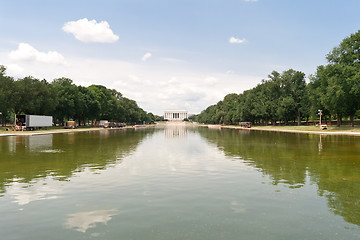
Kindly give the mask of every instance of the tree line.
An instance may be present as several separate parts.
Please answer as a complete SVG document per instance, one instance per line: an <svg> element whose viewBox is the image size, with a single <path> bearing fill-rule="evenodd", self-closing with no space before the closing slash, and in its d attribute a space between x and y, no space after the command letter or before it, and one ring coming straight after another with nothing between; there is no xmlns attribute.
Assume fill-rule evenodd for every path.
<svg viewBox="0 0 360 240"><path fill-rule="evenodd" d="M93 123L97 120L107 120L115 122L123 122L131 124L141 123L145 122L150 123L161 119L161 117L148 113L138 106L136 102L123 96L121 93L113 89L109 89L101 85L92 85L88 87L76 86L70 78L59 78L54 80L50 83L46 80L40 80L30 76L16 80L12 77L6 75L6 67L0 65L0 105L1 118L3 126L7 122L13 122L13 118L14 114L23 114L46 115L53 116L54 122L63 125L65 121L72 120L76 120L78 124Z"/></svg>
<svg viewBox="0 0 360 240"><path fill-rule="evenodd" d="M274 71L265 79L255 87L240 94L231 93L225 96L223 100L214 105L209 106L199 114L192 117L192 120L203 123L224 124L236 124L243 121L261 124L283 124L287 125L291 121L300 125L302 121L306 121L318 118L318 110L321 110L325 121L335 119L339 127L344 118L349 118L354 127L354 117L360 113L360 30L346 38L326 56L327 61L327 65L318 66L315 74L309 76L310 83L306 83L305 76L303 72L290 69L281 73Z"/></svg>

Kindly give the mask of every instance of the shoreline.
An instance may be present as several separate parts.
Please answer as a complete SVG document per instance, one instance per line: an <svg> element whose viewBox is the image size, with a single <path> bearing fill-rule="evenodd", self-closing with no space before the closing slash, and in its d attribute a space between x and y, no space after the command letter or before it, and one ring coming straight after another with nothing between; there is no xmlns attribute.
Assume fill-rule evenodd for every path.
<svg viewBox="0 0 360 240"><path fill-rule="evenodd" d="M130 127L118 128L97 128L99 127L93 128L88 128L68 129L52 129L48 130L28 131L18 131L16 132L12 131L9 133L0 133L0 137L13 136L27 136L42 135L51 134L70 133L84 132L91 131L111 130L118 130L131 129L135 127L133 126L128 126Z"/></svg>
<svg viewBox="0 0 360 240"><path fill-rule="evenodd" d="M288 129L281 129L289 126L257 126L249 128L244 128L239 126L231 125L202 124L195 123L191 126L206 127L210 129L230 129L250 131L263 131L274 132L297 133L311 134L324 135L339 135L356 136L360 136L360 129L357 133L350 130L345 130L333 131L328 129L326 130L312 130ZM164 125L189 125L183 122L183 123L172 123L161 124L163 123L144 125L139 125L129 126L122 128L102 128L98 127L90 128L66 129L51 129L47 130L27 131L21 131L15 132L11 131L8 133L0 133L0 137L13 136L27 136L42 135L51 134L70 133L85 132L90 131L113 130L124 130L129 129L144 128L160 126ZM307 127L306 125L302 127Z"/></svg>
<svg viewBox="0 0 360 240"><path fill-rule="evenodd" d="M222 125L202 124L204 125L197 124L197 126L203 127L207 127L211 129L234 129L238 130L255 131L262 131L275 132L296 133L312 134L323 135L341 135L356 136L360 136L360 131L358 132L344 131L318 130L309 130L289 129L279 129L287 126L279 126L275 127L269 126L266 127L262 126L257 126L249 128L244 128L239 126L227 125Z"/></svg>
<svg viewBox="0 0 360 240"><path fill-rule="evenodd" d="M6 133L1 133L0 131L0 137L13 136L30 136L39 135L54 134L69 133L86 132L90 131L113 130L121 130L132 129L145 128L158 126L155 124L149 124L147 125L135 125L127 126L120 128L113 128L93 127L86 128L68 129L63 128L55 129L42 130L28 131L9 131Z"/></svg>

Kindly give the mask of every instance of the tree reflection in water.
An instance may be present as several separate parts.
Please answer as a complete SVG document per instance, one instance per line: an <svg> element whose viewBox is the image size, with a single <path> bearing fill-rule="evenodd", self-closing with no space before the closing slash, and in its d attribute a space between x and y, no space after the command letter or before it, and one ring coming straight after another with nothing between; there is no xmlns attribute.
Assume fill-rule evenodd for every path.
<svg viewBox="0 0 360 240"><path fill-rule="evenodd" d="M59 134L51 135L21 136L0 138L0 196L6 192L6 187L13 183L22 184L22 188L48 177L51 177L56 180L65 181L71 177L75 173L88 168L95 170L105 169L110 166L116 163L120 163L123 158L135 150L137 146L146 136L155 132L155 129L145 129L137 131L130 130L109 130L81 133ZM117 131L123 131L120 135Z"/></svg>
<svg viewBox="0 0 360 240"><path fill-rule="evenodd" d="M242 130L238 131L226 129L219 131L211 131L199 128L199 131L202 137L213 143L227 155L238 158L270 177L274 185L282 184L291 188L300 188L305 185L307 177L318 186L318 194L327 198L329 207L332 212L343 217L348 222L360 226L360 144L359 137L335 135L323 135L292 133L282 133L259 131Z"/></svg>
<svg viewBox="0 0 360 240"><path fill-rule="evenodd" d="M29 137L12 137L0 138L0 197L8 191L19 205L25 205L32 201L59 198L64 190L55 183L68 180L77 173L87 171L95 173L100 170L108 169L115 165L119 165L125 157L135 152L139 144L149 136L158 136L147 147L145 153L138 153L137 163L133 158L133 164L137 171L140 163L145 176L155 176L154 172L161 173L178 183L174 176L181 176L188 179L197 174L204 174L204 162L191 161L185 151L190 151L200 157L206 156L206 150L212 155L214 148L205 149L208 142L216 144L215 150L222 153L219 162L223 161L223 154L230 156L233 160L245 162L252 169L256 169L270 178L273 185L281 185L290 188L301 188L306 185L315 184L318 188L318 195L327 198L328 206L332 212L343 217L348 222L360 226L360 142L357 137L339 136L324 136L307 134L262 132L243 130L238 131L224 129L186 128L178 126L168 126L163 129L156 128L133 130L107 130L96 132L69 134L48 135ZM68 217L67 227L82 232L98 223L106 223L114 214L114 207L106 208L100 206L93 209L86 209L79 211L73 211ZM242 201L234 199L230 202L232 213L246 213L246 207ZM164 146L170 148L159 152L158 143L159 139L165 139ZM177 175L169 173L169 169L179 169ZM141 161L148 155L152 155L151 161ZM162 155L171 152L171 158ZM51 180L53 184L47 185L42 185ZM28 186L32 186L32 191L27 191ZM196 145L202 137L201 144ZM205 169L210 173L214 170ZM155 145L158 151L153 151ZM158 131L165 131L154 135Z"/></svg>

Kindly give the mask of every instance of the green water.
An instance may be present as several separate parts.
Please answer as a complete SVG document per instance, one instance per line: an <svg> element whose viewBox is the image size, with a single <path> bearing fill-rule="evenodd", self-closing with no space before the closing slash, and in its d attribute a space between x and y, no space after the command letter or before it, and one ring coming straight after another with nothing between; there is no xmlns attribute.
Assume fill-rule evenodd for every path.
<svg viewBox="0 0 360 240"><path fill-rule="evenodd" d="M0 239L8 240L19 239L35 240L44 239L157 239L190 239L242 239L246 240L259 239L360 239L360 137L332 136L262 132L243 130L213 130L205 128L194 128L171 127L134 130L108 130L69 134L42 135L27 137L0 137Z"/></svg>

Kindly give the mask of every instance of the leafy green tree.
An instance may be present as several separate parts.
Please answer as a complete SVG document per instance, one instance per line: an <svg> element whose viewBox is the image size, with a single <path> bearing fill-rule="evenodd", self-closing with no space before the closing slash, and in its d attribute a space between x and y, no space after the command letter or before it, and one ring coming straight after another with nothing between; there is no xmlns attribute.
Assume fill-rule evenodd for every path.
<svg viewBox="0 0 360 240"><path fill-rule="evenodd" d="M44 115L51 115L53 114L58 103L56 92L52 85L48 83L45 79L41 81L30 76L22 79L19 79L13 83L15 83L15 94L16 98L15 105L15 113L31 114Z"/></svg>
<svg viewBox="0 0 360 240"><path fill-rule="evenodd" d="M68 120L73 119L75 120L76 116L76 102L78 99L78 89L71 79L67 78L59 78L54 80L53 80L52 84L54 88L56 91L58 98L58 103L55 111L54 116L60 123L64 123L64 120Z"/></svg>
<svg viewBox="0 0 360 240"><path fill-rule="evenodd" d="M359 109L359 102L358 98L360 97L359 93L360 79L355 72L357 71L350 66L345 66L340 64L328 65L319 67L317 71L317 77L313 84L319 85L318 90L321 94L320 96L321 104L333 115L337 115L337 126L340 126L341 122L341 117L344 115L350 116L352 122L353 124L353 118L357 109ZM326 88L320 88L324 86Z"/></svg>
<svg viewBox="0 0 360 240"><path fill-rule="evenodd" d="M325 68L327 75L328 73L329 88L327 93L332 104L334 104L341 108L341 105L345 104L342 110L336 108L336 111L349 116L354 127L353 121L355 113L360 107L360 41L360 30L346 38L327 55L327 59L330 64ZM343 103L339 103L336 101L344 101ZM339 114L338 116L338 127L339 123Z"/></svg>
<svg viewBox="0 0 360 240"><path fill-rule="evenodd" d="M7 69L0 64L0 111L3 125L8 115L16 113L46 115L50 115L54 116L55 122L59 122L63 124L65 120L77 120L80 124L95 120L105 119L110 121L135 123L154 122L156 118L162 120L162 117L156 116L141 109L134 100L123 97L122 94L114 89L108 89L104 86L100 85L92 85L88 87L76 86L70 78L61 78L55 79L50 83L45 80L40 80L30 76L14 81L14 79L5 75Z"/></svg>
<svg viewBox="0 0 360 240"><path fill-rule="evenodd" d="M339 64L351 66L355 66L359 67L360 63L360 30L355 33L344 39L338 46L334 47L332 51L327 55L327 59L330 64Z"/></svg>
<svg viewBox="0 0 360 240"><path fill-rule="evenodd" d="M98 102L100 106L100 111L98 115L97 120L99 120L104 119L109 120L109 106L111 99L111 95L107 88L105 86L99 85L92 85L87 88L92 92L95 97L96 101L98 101Z"/></svg>
<svg viewBox="0 0 360 240"><path fill-rule="evenodd" d="M82 86L77 86L78 90L75 102L76 118L78 121L80 125L82 121L85 125L85 123L90 120L93 124L93 120L95 120L98 115L100 110L100 106L93 93L87 88Z"/></svg>
<svg viewBox="0 0 360 240"><path fill-rule="evenodd" d="M223 100L214 105L209 107L193 118L200 122L211 123L220 123L233 124L240 121L262 122L268 124L270 120L275 124L277 120L284 120L285 124L290 119L298 118L298 124L301 124L301 114L308 116L308 112L304 108L306 101L306 85L304 73L290 69L281 74L275 71L270 74L268 80L264 80L254 88L246 91L241 94L229 94L225 96Z"/></svg>
<svg viewBox="0 0 360 240"><path fill-rule="evenodd" d="M309 84L307 84L304 91L300 104L300 108L301 116L305 118L307 123L308 123L309 119L311 115L311 103L310 99L311 93L310 94Z"/></svg>
<svg viewBox="0 0 360 240"><path fill-rule="evenodd" d="M224 123L229 124L234 124L240 120L237 106L239 105L239 95L234 93L233 93L225 96L223 102L223 110L225 113L224 117L223 115Z"/></svg>
<svg viewBox="0 0 360 240"><path fill-rule="evenodd" d="M5 75L6 73L6 67L1 65L0 66L0 110L1 114L0 116L2 120L2 125L5 126L6 120L10 113L14 111L14 109L16 98L14 93L15 91L14 79L11 77Z"/></svg>
<svg viewBox="0 0 360 240"><path fill-rule="evenodd" d="M282 113L283 111L283 116L287 119L291 118L296 115L298 125L301 125L301 105L303 97L305 93L306 84L305 79L305 74L299 71L296 71L292 69L288 69L290 70L284 71L281 75L281 84L280 86L282 91L281 96L282 96L280 101L283 108Z"/></svg>

